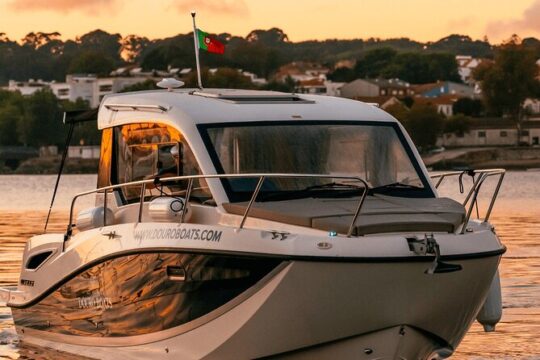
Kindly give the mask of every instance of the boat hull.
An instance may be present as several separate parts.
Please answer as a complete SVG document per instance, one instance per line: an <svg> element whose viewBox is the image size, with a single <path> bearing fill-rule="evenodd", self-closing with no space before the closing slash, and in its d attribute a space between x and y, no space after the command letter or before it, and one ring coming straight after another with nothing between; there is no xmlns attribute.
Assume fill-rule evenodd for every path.
<svg viewBox="0 0 540 360"><path fill-rule="evenodd" d="M154 358L211 359L249 359L267 357L298 359L316 358L409 359L427 358L438 352L440 357L449 356L462 339L483 303L500 258L500 254L452 259L451 263L461 265L460 271L430 275L425 272L432 264L425 259L405 260L366 259L357 261L333 259L323 261L285 260L261 258L251 264L266 263L265 268L247 282L247 289L236 292L223 302L198 313L188 307L183 314L177 314L188 302L190 288L186 284L178 285L176 295L164 295L166 281L183 282L170 279L165 270L153 270L155 279L148 275L155 264L150 262L133 273L125 274L113 266L114 260L97 265L71 279L54 292L32 306L13 310L14 320L23 341L96 358L116 358L120 352L124 358L145 359L151 354ZM148 287L150 283L163 291L148 292L147 302L137 300L137 289ZM129 255L131 262L122 256L115 261L133 265L133 261L140 261L140 255ZM81 294L101 294L92 300L80 300ZM186 254L169 254L171 259L186 259ZM198 264L212 264L199 254ZM212 294L206 293L195 299L202 302ZM154 260L165 256L153 253L147 255ZM183 320L177 323L171 322L170 318ZM229 277L235 272L229 269Z"/></svg>

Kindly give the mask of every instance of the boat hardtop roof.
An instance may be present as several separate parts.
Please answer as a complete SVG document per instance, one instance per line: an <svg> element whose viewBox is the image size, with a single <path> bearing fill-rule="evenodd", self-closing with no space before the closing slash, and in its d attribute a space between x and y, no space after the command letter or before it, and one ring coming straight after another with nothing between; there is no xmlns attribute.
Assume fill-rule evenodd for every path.
<svg viewBox="0 0 540 360"><path fill-rule="evenodd" d="M160 90L110 94L106 96L100 105L98 123L99 129L140 121L148 121L149 117L156 121L162 121L181 129L187 125L212 123L301 120L369 121L397 122L397 120L374 105L355 100L320 95L296 94L272 91L227 89L176 89L171 91Z"/></svg>

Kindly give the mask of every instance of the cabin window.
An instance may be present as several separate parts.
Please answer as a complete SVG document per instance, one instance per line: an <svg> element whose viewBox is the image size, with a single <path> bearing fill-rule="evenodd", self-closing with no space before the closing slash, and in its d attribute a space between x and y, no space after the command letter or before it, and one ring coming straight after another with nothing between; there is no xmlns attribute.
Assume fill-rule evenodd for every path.
<svg viewBox="0 0 540 360"><path fill-rule="evenodd" d="M99 188L111 185L111 171L112 151L112 147L113 133L112 128L102 130L102 136L100 152L100 157L98 175L98 180L97 187Z"/></svg>
<svg viewBox="0 0 540 360"><path fill-rule="evenodd" d="M181 134L174 128L159 123L139 123L116 127L114 131L115 145L115 183L119 184L142 180L180 176L199 175L201 172L197 162L189 146ZM187 187L187 180L171 182L164 182L163 187L152 184L147 184L147 190L145 196L156 196L161 195L162 191L167 195L183 195ZM205 180L195 180L193 186L195 190L190 198L204 201L211 198ZM140 200L141 185L135 185L123 188L122 193L125 201L129 203Z"/></svg>
<svg viewBox="0 0 540 360"><path fill-rule="evenodd" d="M484 131L478 131L478 137L481 138L485 138L486 136L486 132Z"/></svg>
<svg viewBox="0 0 540 360"><path fill-rule="evenodd" d="M508 133L507 135L507 131L500 131L500 137L507 137Z"/></svg>

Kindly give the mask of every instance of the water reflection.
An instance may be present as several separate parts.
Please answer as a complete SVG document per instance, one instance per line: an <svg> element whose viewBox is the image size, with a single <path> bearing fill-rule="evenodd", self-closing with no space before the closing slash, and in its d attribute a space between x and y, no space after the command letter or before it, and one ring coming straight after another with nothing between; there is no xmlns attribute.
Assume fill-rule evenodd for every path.
<svg viewBox="0 0 540 360"><path fill-rule="evenodd" d="M508 249L502 260L500 270L503 292L503 317L495 333L484 333L481 326L475 322L452 359L540 359L540 275L540 172L509 172L506 177L491 220ZM20 263L25 240L34 234L42 232L44 222L54 180L54 176L1 176L0 181L0 191L3 195L0 210L0 286L13 285L17 282ZM20 344L14 330L9 309L0 307L0 359L85 359L80 357L34 347L26 344ZM61 184L58 206L53 214L50 230L64 232L67 215L66 210L72 194L95 187L95 176L66 176ZM457 180L453 179L442 183L440 190L441 196L464 197L458 192ZM496 182L490 180L486 183L479 201L481 212L486 206ZM471 180L465 179L466 184Z"/></svg>

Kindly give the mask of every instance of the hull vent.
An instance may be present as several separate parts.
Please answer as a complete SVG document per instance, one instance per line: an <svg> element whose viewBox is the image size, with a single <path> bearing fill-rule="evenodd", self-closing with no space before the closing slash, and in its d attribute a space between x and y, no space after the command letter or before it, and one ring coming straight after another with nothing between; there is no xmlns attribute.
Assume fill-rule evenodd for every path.
<svg viewBox="0 0 540 360"><path fill-rule="evenodd" d="M33 270L37 269L43 262L48 259L53 252L54 251L47 251L31 256L30 259L29 259L26 264L26 269Z"/></svg>

